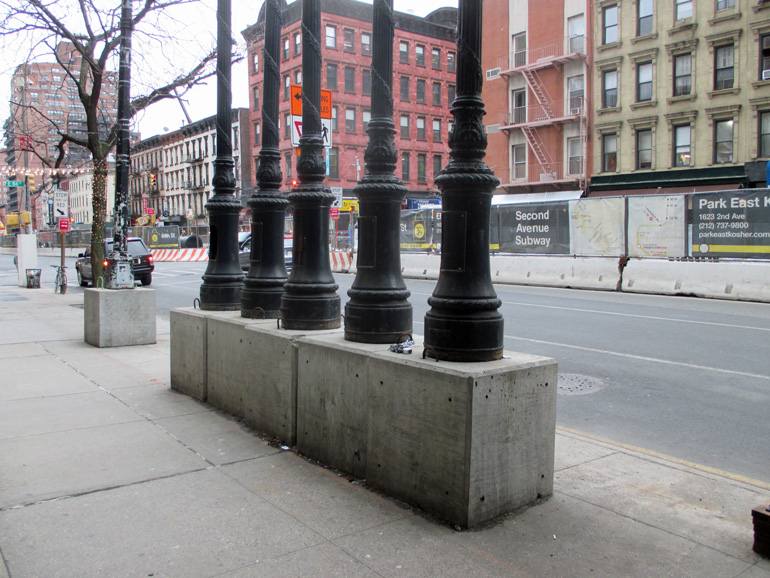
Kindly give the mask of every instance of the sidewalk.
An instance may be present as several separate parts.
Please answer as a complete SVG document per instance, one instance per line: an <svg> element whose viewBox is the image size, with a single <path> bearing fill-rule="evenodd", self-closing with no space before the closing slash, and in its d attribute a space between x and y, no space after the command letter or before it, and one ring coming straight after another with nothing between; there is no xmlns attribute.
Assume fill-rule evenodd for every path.
<svg viewBox="0 0 770 578"><path fill-rule="evenodd" d="M0 286L0 553L0 578L105 577L411 577L715 577L770 578L770 561L752 553L751 509L770 498L770 483L729 477L566 430L557 431L555 493L550 499L476 530L460 532L366 489L364 484L318 466L265 440L232 418L169 389L169 321L159 318L156 345L98 349L83 342L82 292L56 296L49 284L40 290Z"/></svg>

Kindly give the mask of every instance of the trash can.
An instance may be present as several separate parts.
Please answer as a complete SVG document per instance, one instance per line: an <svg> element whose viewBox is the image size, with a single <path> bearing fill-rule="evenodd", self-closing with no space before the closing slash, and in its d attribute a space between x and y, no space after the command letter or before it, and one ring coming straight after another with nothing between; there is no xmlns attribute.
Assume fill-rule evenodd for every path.
<svg viewBox="0 0 770 578"><path fill-rule="evenodd" d="M27 288L40 288L40 281L41 269L26 269Z"/></svg>

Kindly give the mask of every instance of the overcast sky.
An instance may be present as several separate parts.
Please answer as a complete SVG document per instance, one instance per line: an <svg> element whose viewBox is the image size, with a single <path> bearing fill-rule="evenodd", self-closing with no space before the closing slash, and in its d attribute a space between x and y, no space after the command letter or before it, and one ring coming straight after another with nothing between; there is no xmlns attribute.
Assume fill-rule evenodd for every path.
<svg viewBox="0 0 770 578"><path fill-rule="evenodd" d="M178 129L186 122L181 106L177 101L164 101L154 105L136 117L132 130L139 130L144 138ZM182 22L179 34L194 38L193 43L199 45L201 54L216 44L216 12L217 0L202 0L202 5L191 13L189 19ZM197 87L185 97L185 105L193 122L216 114L216 91L215 80L212 76L207 85ZM4 46L3 54L0 58L0 111L0 123L9 115L10 84L14 68L21 63L14 60L23 51L9 50ZM262 2L232 0L232 23L237 42L245 44L240 32L256 22ZM457 7L457 0L394 0L395 11L408 12L423 17L438 8L448 6ZM233 92L233 108L248 106L248 76L245 60L233 66L232 72ZM137 70L132 69L132 97L144 93L141 76L137 76ZM188 44L181 46L173 57L181 60ZM119 0L102 0L110 6L119 5ZM163 47L162 53L174 53L173 47ZM133 41L134 49L141 40L135 33ZM142 65L138 59L134 59L134 69ZM360 0L371 4L373 0ZM45 57L45 61L53 60ZM182 70L181 65L177 72Z"/></svg>

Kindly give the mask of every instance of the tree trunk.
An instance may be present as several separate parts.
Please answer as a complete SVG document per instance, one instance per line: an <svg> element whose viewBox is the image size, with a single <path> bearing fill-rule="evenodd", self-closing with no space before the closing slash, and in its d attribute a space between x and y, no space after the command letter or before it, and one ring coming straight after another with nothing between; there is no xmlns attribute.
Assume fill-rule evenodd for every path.
<svg viewBox="0 0 770 578"><path fill-rule="evenodd" d="M103 285L103 280L100 284L97 280L103 277L104 244L107 210L107 162L105 158L99 159L94 157L93 162L92 204L93 210L91 245L92 280L95 287Z"/></svg>

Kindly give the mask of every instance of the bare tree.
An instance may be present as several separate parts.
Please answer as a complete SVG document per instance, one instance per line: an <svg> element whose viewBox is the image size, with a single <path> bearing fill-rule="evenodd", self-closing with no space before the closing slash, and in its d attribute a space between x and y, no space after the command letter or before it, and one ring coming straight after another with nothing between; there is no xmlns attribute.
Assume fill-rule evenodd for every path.
<svg viewBox="0 0 770 578"><path fill-rule="evenodd" d="M55 133L58 140L56 158L36 153L46 165L60 168L70 147L82 147L89 152L93 163L93 190L92 258L95 279L102 274L103 244L107 211L107 158L116 143L118 126L116 116L102 108L103 92L108 86L117 84L117 66L120 37L121 0L0 0L0 35L8 46L10 39L21 44L22 38L30 47L30 60L47 58L49 63L52 56L76 89L85 117L85 130L72 130L71 126L26 103L11 103L12 106L24 106L44 120L49 128L47 134ZM181 22L177 19L198 9L199 0L133 0L133 31L145 42L135 42L133 60L140 56L142 47L161 47L166 43L175 43L170 26L165 31L159 26ZM177 98L215 73L216 49L212 40L211 48L203 48L190 67L180 71L177 62L169 62L174 71L170 78L156 81L157 86L148 86L147 93L132 99L131 117L162 99ZM27 150L34 152L44 149L33 145L44 142L37 135L25 135ZM157 49L152 58L164 58L168 51Z"/></svg>

